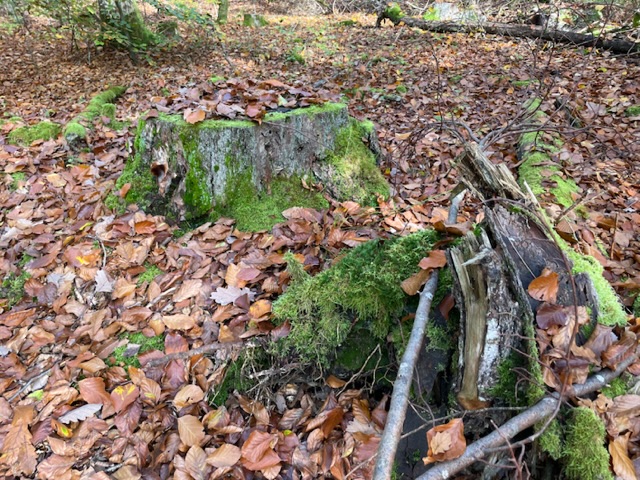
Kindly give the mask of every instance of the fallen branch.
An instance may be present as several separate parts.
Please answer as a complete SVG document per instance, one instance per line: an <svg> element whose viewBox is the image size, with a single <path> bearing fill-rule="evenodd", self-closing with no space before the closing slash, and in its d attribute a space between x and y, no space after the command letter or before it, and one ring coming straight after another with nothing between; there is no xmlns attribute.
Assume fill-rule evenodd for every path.
<svg viewBox="0 0 640 480"><path fill-rule="evenodd" d="M417 18L405 16L393 19L383 14L382 18L390 19L396 25L403 23L408 26L439 33L471 33L482 31L488 34L539 39L585 47L595 47L609 50L618 54L640 54L640 43L616 39L607 39L600 35L584 34L570 31L544 28L535 26L506 24L491 22L487 22L472 24L460 24L456 23L427 21Z"/></svg>
<svg viewBox="0 0 640 480"><path fill-rule="evenodd" d="M390 407L385 428L378 449L378 453L373 476L373 480L388 480L391 476L395 455L404 424L414 369L423 341L431 304L437 287L438 279L438 272L434 271L425 285L420 295L420 299L415 317L412 331L395 380Z"/></svg>
<svg viewBox="0 0 640 480"><path fill-rule="evenodd" d="M243 345L243 342L233 342L225 343L215 342L190 350L166 355L161 358L153 359L144 365L142 367L154 367L166 364L173 360L182 359L188 359L194 356L212 352L217 350L228 349Z"/></svg>
<svg viewBox="0 0 640 480"><path fill-rule="evenodd" d="M555 410L558 401L563 400L556 392L548 395L527 410L508 421L498 429L488 435L468 446L463 455L453 460L437 464L425 473L417 478L417 480L442 480L450 478L455 474L482 458L492 450L502 446L508 441L519 433L539 422L546 420ZM567 388L567 394L565 398L583 396L601 389L618 377L633 363L638 360L639 355L635 354L626 359L618 365L615 371L604 370L588 378L584 384L575 385Z"/></svg>

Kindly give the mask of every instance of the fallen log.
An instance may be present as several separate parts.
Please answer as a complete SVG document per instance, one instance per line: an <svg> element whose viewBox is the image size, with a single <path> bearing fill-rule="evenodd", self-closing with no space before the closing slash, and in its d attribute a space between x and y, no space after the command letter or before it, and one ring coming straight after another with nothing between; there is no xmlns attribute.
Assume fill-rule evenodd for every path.
<svg viewBox="0 0 640 480"><path fill-rule="evenodd" d="M566 30L550 29L536 26L505 24L493 22L487 22L468 24L444 22L435 22L407 16L397 17L388 16L385 10L378 18L377 25L381 24L384 19L388 19L395 25L404 24L411 27L438 33L466 33L483 32L488 34L538 39L584 47L595 47L611 51L616 54L633 55L640 55L640 42L634 42L618 39L607 38L602 35L584 34Z"/></svg>

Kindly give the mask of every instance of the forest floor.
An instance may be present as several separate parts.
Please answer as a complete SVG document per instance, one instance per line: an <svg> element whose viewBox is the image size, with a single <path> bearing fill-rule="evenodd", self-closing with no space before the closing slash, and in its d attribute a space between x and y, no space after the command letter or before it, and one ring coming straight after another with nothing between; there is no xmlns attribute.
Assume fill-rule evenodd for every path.
<svg viewBox="0 0 640 480"><path fill-rule="evenodd" d="M624 115L628 106L640 104L640 66L606 53L484 35L432 34L391 26L374 29L375 17L362 15L303 17L269 16L270 25L260 28L242 27L234 10L222 41L192 31L182 45L152 53L135 66L125 53L105 51L89 58L85 50L69 52L69 42L41 26L0 35L0 114L8 121L0 126L0 263L6 299L0 301L0 444L4 444L0 470L5 476L49 478L166 478L170 473L176 478L244 478L247 471L259 472L267 478L368 477L384 420L386 399L372 398L367 389L354 389L335 381L292 379L239 394L217 409L205 401L206 394L223 378L228 358L238 354L240 343L271 335L274 326L246 305L216 306L210 294L221 286L250 287L265 311L286 285L284 251L302 254L311 274L319 271L342 251L373 238L407 234L444 220L457 179L452 163L463 147L451 134L427 127L441 117L465 123L480 137L513 122L528 99L538 96L566 142L558 155L562 175L577 182L586 217L570 212L563 228L575 232L574 248L595 256L626 305L630 307L640 287L640 118ZM277 227L277 234L239 232L228 218L181 235L163 219L132 209L117 216L103 204L131 152L137 119L164 97L214 76L279 80L300 87L318 86L344 96L352 115L374 121L385 156L381 169L392 187L392 198L371 209L350 202L334 205L319 219L291 218ZM129 125L117 131L100 118L84 152L72 152L62 138L16 147L5 142L10 130L46 119L64 123L82 111L88 100L112 84L129 87L117 105L117 119ZM516 135L504 135L488 148L491 160L517 168ZM208 356L183 357L153 367L155 359L215 342L233 344ZM573 129L553 104L562 95L586 128ZM458 222L477 222L481 217L478 202L466 201ZM84 404L102 404L102 411L75 411L75 422L62 423L60 417ZM292 387L295 400L280 412L272 406ZM141 350L122 355L128 343L142 345ZM247 329L258 318L261 328Z"/></svg>

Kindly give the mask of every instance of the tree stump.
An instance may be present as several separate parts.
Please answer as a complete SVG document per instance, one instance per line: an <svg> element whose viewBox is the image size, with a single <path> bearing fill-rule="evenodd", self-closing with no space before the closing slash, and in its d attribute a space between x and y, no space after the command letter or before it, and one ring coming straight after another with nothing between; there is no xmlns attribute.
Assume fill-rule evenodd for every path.
<svg viewBox="0 0 640 480"><path fill-rule="evenodd" d="M346 106L341 104L324 105L267 114L259 124L246 120L207 120L193 124L188 123L180 116L163 114L140 122L135 145L136 152L117 183L118 188L130 184L125 200L153 213L166 215L169 220L185 221L211 220L221 216L237 218L239 228L252 231L267 229L283 219L280 212L294 206L324 208L327 204L317 183L332 197L340 201L352 200L362 204L376 204L376 195L389 196L389 186L376 165L380 151L372 122L361 122L349 117Z"/></svg>

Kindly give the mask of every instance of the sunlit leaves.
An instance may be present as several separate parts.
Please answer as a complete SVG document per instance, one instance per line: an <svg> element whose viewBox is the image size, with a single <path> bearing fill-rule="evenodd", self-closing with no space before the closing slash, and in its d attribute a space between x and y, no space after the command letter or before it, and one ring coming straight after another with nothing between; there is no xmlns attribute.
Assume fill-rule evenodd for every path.
<svg viewBox="0 0 640 480"><path fill-rule="evenodd" d="M454 419L447 423L437 426L427 431L427 440L429 447L427 457L423 458L424 464L449 460L456 458L463 454L466 449L466 440L464 436L464 426L461 419Z"/></svg>
<svg viewBox="0 0 640 480"><path fill-rule="evenodd" d="M558 274L548 268L544 268L540 276L531 281L528 287L528 292L534 299L552 304L555 303L559 287L558 282Z"/></svg>

